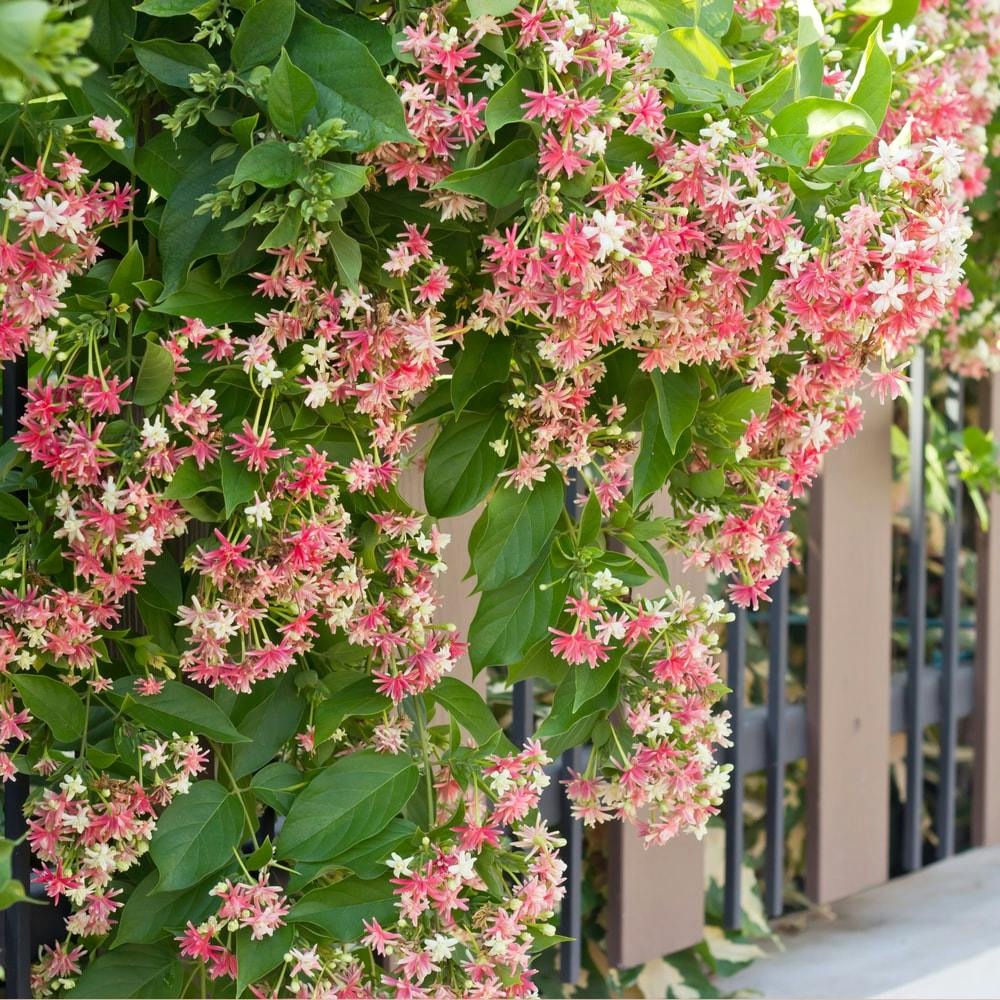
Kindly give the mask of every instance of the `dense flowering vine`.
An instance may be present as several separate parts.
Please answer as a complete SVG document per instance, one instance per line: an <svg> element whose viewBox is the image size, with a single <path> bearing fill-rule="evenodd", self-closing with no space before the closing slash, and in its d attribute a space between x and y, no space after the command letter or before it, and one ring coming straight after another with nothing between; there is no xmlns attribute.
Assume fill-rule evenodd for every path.
<svg viewBox="0 0 1000 1000"><path fill-rule="evenodd" d="M707 829L729 781L720 755L730 738L717 662L726 604L670 584L666 555L725 578L729 601L756 609L792 556L788 518L831 450L859 430L864 390L883 400L903 391L908 351L932 337L946 363L972 375L996 368L992 307L962 282L971 202L986 190L986 129L1000 100L1000 14L989 5L924 4L917 13L784 3L583 5L573 0L441 2L317 18L290 0L180 12L114 3L129 31L111 37L98 17L89 44L102 72L20 112L6 141L0 358L29 361L18 431L0 453L0 732L3 781L33 779L25 813L39 891L70 908L65 939L39 952L32 988L40 995L141 993L145 973L171 994L330 997L532 996L535 954L555 940L565 872L542 792L562 780L578 820L635 822L648 844ZM461 667L550 681L552 701L533 741L515 748ZM443 619L438 589L448 537L438 519L482 509L468 544L480 605L467 636ZM402 472L423 468L423 512L401 494ZM567 775L553 759L585 743L587 762Z"/></svg>

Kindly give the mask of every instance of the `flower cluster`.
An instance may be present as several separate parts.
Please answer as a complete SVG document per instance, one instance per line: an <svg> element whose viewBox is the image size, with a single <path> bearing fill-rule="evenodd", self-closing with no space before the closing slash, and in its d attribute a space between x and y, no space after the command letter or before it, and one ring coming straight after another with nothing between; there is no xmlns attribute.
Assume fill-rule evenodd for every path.
<svg viewBox="0 0 1000 1000"><path fill-rule="evenodd" d="M29 348L48 358L56 343L56 331L62 298L73 277L93 265L101 255L99 236L102 227L116 224L131 208L135 191L128 185L93 183L89 188L84 184L87 171L76 154L66 151L55 165L54 177L41 160L33 168L17 164L22 172L10 177L10 186L0 200L0 208L7 223L0 241L0 276L5 288L0 314L0 360L9 360L26 353Z"/></svg>

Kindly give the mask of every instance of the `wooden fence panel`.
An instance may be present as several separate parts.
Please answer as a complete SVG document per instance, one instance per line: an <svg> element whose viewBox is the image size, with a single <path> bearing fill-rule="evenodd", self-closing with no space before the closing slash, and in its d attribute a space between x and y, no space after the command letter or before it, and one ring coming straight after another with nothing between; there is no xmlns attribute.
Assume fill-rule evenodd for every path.
<svg viewBox="0 0 1000 1000"><path fill-rule="evenodd" d="M614 823L608 837L609 867L608 955L611 964L620 968L638 965L700 942L704 935L705 844L690 834L675 838L664 845L646 848L632 825ZM703 573L682 573L680 559L667 559L672 581L682 584L695 593L703 594L706 586ZM650 597L662 596L663 582L654 580L638 591ZM664 494L655 503L657 515L669 515L669 502Z"/></svg>
<svg viewBox="0 0 1000 1000"><path fill-rule="evenodd" d="M1000 844L1000 494L994 493L989 496L990 531L979 533L977 542L978 574L976 613L977 644L976 655L976 690L974 711L975 751L973 800L973 841L978 845ZM1000 438L1000 375L994 375L980 387L980 415L982 425Z"/></svg>
<svg viewBox="0 0 1000 1000"><path fill-rule="evenodd" d="M865 425L859 436L827 457L824 472L811 497L807 571L809 610L807 652L808 777L807 784L807 892L815 902L831 902L888 879L888 792L890 717L892 540L890 434L892 414L890 406L867 406Z"/></svg>

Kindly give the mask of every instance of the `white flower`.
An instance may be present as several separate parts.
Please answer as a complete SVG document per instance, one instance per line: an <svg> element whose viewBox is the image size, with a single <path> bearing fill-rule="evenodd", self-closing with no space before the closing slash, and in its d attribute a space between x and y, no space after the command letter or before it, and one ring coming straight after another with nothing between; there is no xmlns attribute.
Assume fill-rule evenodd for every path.
<svg viewBox="0 0 1000 1000"><path fill-rule="evenodd" d="M613 576L609 569L601 569L592 577L592 584L595 590L600 593L611 593L619 591L623 585L621 580Z"/></svg>
<svg viewBox="0 0 1000 1000"><path fill-rule="evenodd" d="M272 357L263 363L255 363L254 368L256 374L259 382L262 388L268 388L276 381L282 377L283 373L279 368Z"/></svg>
<svg viewBox="0 0 1000 1000"><path fill-rule="evenodd" d="M260 500L256 491L254 494L254 504L244 507L244 513L248 520L252 520L258 529L266 522L272 521L272 513L269 501L265 500Z"/></svg>
<svg viewBox="0 0 1000 1000"><path fill-rule="evenodd" d="M424 949L433 962L441 962L450 959L455 947L459 944L458 939L438 933L432 938L425 939L424 944Z"/></svg>
<svg viewBox="0 0 1000 1000"><path fill-rule="evenodd" d="M465 851L459 851L456 857L456 861L448 867L448 873L464 881L468 881L474 878L476 874L473 855Z"/></svg>
<svg viewBox="0 0 1000 1000"><path fill-rule="evenodd" d="M560 39L553 39L546 44L548 62L556 72L560 73L564 72L573 59L574 51L564 42Z"/></svg>
<svg viewBox="0 0 1000 1000"><path fill-rule="evenodd" d="M593 214L591 224L584 227L582 231L584 236L591 238L597 238L599 246L595 258L599 262L605 260L610 253L627 253L623 238L634 223L612 210L605 212L597 210Z"/></svg>
<svg viewBox="0 0 1000 1000"><path fill-rule="evenodd" d="M495 63L486 66L483 72L483 81L487 88L492 91L501 84L502 80L503 64Z"/></svg>
<svg viewBox="0 0 1000 1000"><path fill-rule="evenodd" d="M86 789L86 785L78 774L72 774L65 777L60 783L60 788L64 793L67 799L71 799L77 796L85 794Z"/></svg>
<svg viewBox="0 0 1000 1000"><path fill-rule="evenodd" d="M124 538L124 542L129 546L131 551L138 553L143 554L157 548L158 543L155 529L152 525L140 531L128 534Z"/></svg>
<svg viewBox="0 0 1000 1000"><path fill-rule="evenodd" d="M897 22L892 28L888 36L883 42L883 48L887 54L896 56L897 65L902 65L906 60L909 54L921 51L924 47L924 43L917 39L917 28L914 24L904 28Z"/></svg>
<svg viewBox="0 0 1000 1000"><path fill-rule="evenodd" d="M412 856L405 858L394 852L385 863L392 871L395 877L409 877L412 873L411 865L414 859Z"/></svg>
<svg viewBox="0 0 1000 1000"><path fill-rule="evenodd" d="M585 133L576 135L575 140L576 148L584 155L600 156L605 153L608 141L605 131L597 127L592 127Z"/></svg>
<svg viewBox="0 0 1000 1000"><path fill-rule="evenodd" d="M726 144L728 140L736 137L736 132L730 128L730 119L722 118L709 124L700 130L699 134L707 143L712 150L717 149Z"/></svg>
<svg viewBox="0 0 1000 1000"><path fill-rule="evenodd" d="M169 444L169 433L162 420L162 415L158 414L152 422L146 417L140 432L144 448L152 450Z"/></svg>
<svg viewBox="0 0 1000 1000"><path fill-rule="evenodd" d="M879 140L877 157L864 166L864 173L880 172L879 183L880 189L885 190L895 182L904 183L910 180L910 171L902 164L913 152L909 142L910 130L909 122L891 143Z"/></svg>

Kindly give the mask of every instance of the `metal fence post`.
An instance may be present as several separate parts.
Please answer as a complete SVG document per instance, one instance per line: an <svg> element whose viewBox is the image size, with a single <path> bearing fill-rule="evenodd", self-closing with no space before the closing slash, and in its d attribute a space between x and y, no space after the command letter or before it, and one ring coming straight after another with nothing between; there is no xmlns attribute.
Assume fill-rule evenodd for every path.
<svg viewBox="0 0 1000 1000"><path fill-rule="evenodd" d="M30 933L31 923L30 904L22 901L4 911L4 951L5 995L9 998L30 998L31 947ZM3 440L7 442L16 432L24 405L21 389L27 385L27 359L23 356L3 364L2 421ZM3 787L4 837L9 840L19 840L27 831L24 809L29 791L28 775L18 774ZM13 851L11 860L12 876L21 882L27 894L30 890L30 850L27 842L21 842Z"/></svg>

